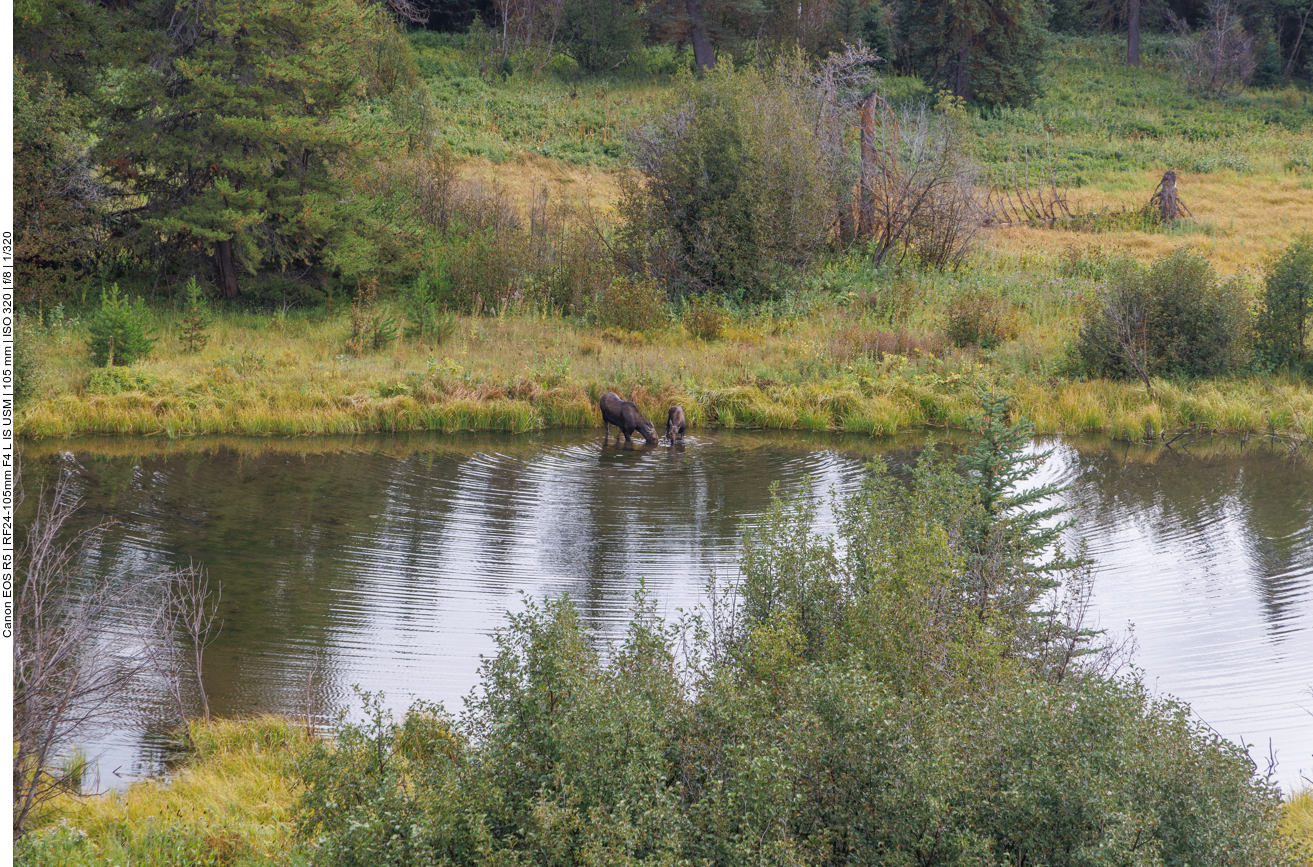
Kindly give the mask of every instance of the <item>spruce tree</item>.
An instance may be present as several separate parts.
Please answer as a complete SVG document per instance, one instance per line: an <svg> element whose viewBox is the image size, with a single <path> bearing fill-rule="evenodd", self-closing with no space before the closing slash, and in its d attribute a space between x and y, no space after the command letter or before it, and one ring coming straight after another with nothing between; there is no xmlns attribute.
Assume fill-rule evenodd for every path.
<svg viewBox="0 0 1313 867"><path fill-rule="evenodd" d="M379 10L357 0L217 0L176 8L165 27L151 21L123 36L146 62L127 65L106 95L106 131L96 153L125 191L144 203L128 213L126 239L137 242L138 253L157 259L188 250L211 256L224 295L236 296L240 269L303 267L345 255L368 256L367 222L351 213L346 181L368 156L373 127L364 124L366 54L379 44L378 31L385 23Z"/></svg>
<svg viewBox="0 0 1313 867"><path fill-rule="evenodd" d="M1062 533L1071 522L1058 520L1066 507L1044 503L1064 489L1052 483L1026 487L1025 483L1035 475L1049 453L1028 454L1027 447L1034 430L1026 420L1010 421L1010 396L992 388L977 395L982 414L973 420L978 439L959 463L975 485L982 509L963 531L968 555L969 594L976 597L975 605L982 615L991 610L1002 610L1017 618L1034 604L1042 593L1058 585L1057 575L1082 565L1081 560L1065 556L1059 544Z"/></svg>
<svg viewBox="0 0 1313 867"><path fill-rule="evenodd" d="M1046 42L1045 6L1041 0L903 0L898 18L900 41L906 53L902 59L934 89L948 91L961 99L992 105L1027 105L1042 92L1041 69Z"/></svg>

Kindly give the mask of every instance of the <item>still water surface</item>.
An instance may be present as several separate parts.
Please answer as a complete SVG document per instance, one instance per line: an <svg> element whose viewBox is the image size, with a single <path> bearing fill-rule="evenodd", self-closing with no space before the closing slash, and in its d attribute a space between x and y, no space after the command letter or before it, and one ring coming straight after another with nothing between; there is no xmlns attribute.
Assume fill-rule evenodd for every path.
<svg viewBox="0 0 1313 867"><path fill-rule="evenodd" d="M440 701L454 712L477 683L479 656L494 651L490 633L528 598L570 593L601 639L621 634L640 579L667 616L698 606L710 573L733 579L741 535L766 508L773 483L784 491L847 492L859 484L865 462L882 453L898 464L911 461L925 439L877 442L839 437L717 432L690 438L682 449L605 446L600 435L571 431L522 436L433 436L280 443L217 439L143 454L141 442L90 441L28 447L28 473L47 474L75 459L83 527L113 519L89 565L102 576L196 561L223 587L223 631L206 655L206 682L215 714L286 713L324 724L340 709L356 707L352 686L386 693L388 705L401 711L417 698ZM1084 537L1097 563L1093 608L1099 625L1118 635L1132 622L1139 650L1134 660L1153 690L1182 697L1221 734L1248 743L1263 767L1271 745L1287 788L1313 770L1313 468L1278 451L1221 441L1172 450L1055 440L1041 480L1066 484L1074 540ZM104 786L147 772L158 761L157 738L173 713L164 692L146 685L126 702L133 715L93 744Z"/></svg>

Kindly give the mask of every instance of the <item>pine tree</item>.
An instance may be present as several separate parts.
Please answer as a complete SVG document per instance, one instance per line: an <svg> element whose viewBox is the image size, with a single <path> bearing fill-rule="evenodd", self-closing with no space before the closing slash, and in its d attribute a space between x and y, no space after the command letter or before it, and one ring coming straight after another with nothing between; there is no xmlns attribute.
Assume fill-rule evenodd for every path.
<svg viewBox="0 0 1313 867"><path fill-rule="evenodd" d="M1026 105L1042 92L1041 69L1045 47L1045 8L1041 0L903 0L898 20L902 59L933 88L945 90L964 100L997 105Z"/></svg>
<svg viewBox="0 0 1313 867"><path fill-rule="evenodd" d="M134 48L143 62L124 66L121 80L106 94L107 130L96 153L126 191L145 202L129 211L128 240L138 242L139 253L158 258L187 249L212 256L222 290L228 298L237 295L239 268L302 266L369 246L359 219L351 219L344 179L363 163L373 137L362 121L361 105L367 92L365 52L377 47L382 12L357 0L218 0L176 8L167 27L134 29L118 49L125 54Z"/></svg>

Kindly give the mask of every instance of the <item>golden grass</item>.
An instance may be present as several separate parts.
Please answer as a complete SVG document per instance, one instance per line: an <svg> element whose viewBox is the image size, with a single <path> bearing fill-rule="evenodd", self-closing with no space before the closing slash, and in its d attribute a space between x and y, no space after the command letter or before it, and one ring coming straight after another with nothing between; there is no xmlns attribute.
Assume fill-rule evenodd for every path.
<svg viewBox="0 0 1313 867"><path fill-rule="evenodd" d="M296 754L310 743L305 731L286 718L266 717L253 720L193 723L189 729L197 750L167 780L138 782L123 791L83 798L65 796L51 804L26 842L26 863L41 865L169 865L188 863L255 865L296 863L292 821Z"/></svg>
<svg viewBox="0 0 1313 867"><path fill-rule="evenodd" d="M1129 253L1144 261L1160 257L1187 243L1197 248L1221 274L1260 269L1267 258L1309 228L1313 205L1313 187L1301 176L1278 172L1242 175L1228 170L1205 174L1178 173L1178 190L1194 215L1192 222L1208 231L1194 233L1123 231L1093 233L1018 226L994 229L983 237L986 248L1014 255L1041 251L1056 255L1069 245L1087 247L1110 254ZM1094 179L1089 186L1071 194L1071 203L1083 212L1140 207L1147 202L1162 174L1155 172L1135 172L1129 189L1115 174Z"/></svg>
<svg viewBox="0 0 1313 867"><path fill-rule="evenodd" d="M1307 788L1292 795L1283 808L1280 829L1282 834L1293 841L1300 847L1304 865L1313 865L1313 788Z"/></svg>
<svg viewBox="0 0 1313 867"><path fill-rule="evenodd" d="M1313 208L1313 186L1306 177L1279 171L1246 174L1225 170L1204 174L1178 173L1178 189L1194 216L1179 232L1112 231L1082 232L1020 226L996 227L982 233L981 250L1015 256L1057 255L1072 244L1109 254L1128 253L1145 262L1165 255L1186 243L1195 247L1223 275L1259 270L1273 251L1281 249L1308 227ZM553 201L568 201L586 205L602 216L611 213L619 199L622 170L577 165L527 153L508 163L496 163L481 157L464 158L457 169L460 177L502 188L516 207L522 211L546 187ZM1139 208L1148 201L1162 173L1138 172L1110 173L1094 179L1085 187L1068 193L1073 209L1083 213Z"/></svg>
<svg viewBox="0 0 1313 867"><path fill-rule="evenodd" d="M459 179L478 182L490 188L501 188L522 212L545 188L553 202L567 201L575 205L586 206L601 214L609 214L619 200L621 178L628 171L573 164L535 154L522 154L514 160L497 164L485 157L464 157L458 163L456 169Z"/></svg>
<svg viewBox="0 0 1313 867"><path fill-rule="evenodd" d="M1166 429L1188 427L1238 433L1270 430L1304 436L1313 433L1313 390L1299 380L1252 377L1185 383L1157 382L1152 396L1136 383L1070 382L1043 375L1025 360L1050 356L1053 326L1040 317L991 362L953 349L940 358L889 356L876 360L853 348L864 339L850 308L829 307L782 324L744 322L727 330L735 338L709 343L692 338L675 325L634 345L601 339L594 330L562 318L531 315L461 318L452 340L438 347L405 343L359 358L343 354L348 328L345 312L272 321L265 316L220 316L208 347L195 355L181 352L166 316L157 325L162 338L152 358L133 369L145 375L145 388L117 393L93 393L88 386L91 370L76 331L58 329L43 348L48 372L39 394L20 407L16 430L26 438L129 434L171 438L207 434L282 436L418 431L523 431L600 425L595 402L607 390L634 400L649 418L662 420L669 405L681 404L692 426L888 434L923 426L963 427L975 412L978 387L995 383L1015 393L1018 406L1042 433L1108 433L1119 439L1153 438Z"/></svg>

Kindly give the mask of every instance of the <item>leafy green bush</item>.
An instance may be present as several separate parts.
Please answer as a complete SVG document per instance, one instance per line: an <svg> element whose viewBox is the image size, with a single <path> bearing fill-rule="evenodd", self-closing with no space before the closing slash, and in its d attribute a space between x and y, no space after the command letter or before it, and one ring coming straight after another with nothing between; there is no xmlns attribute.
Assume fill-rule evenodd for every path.
<svg viewBox="0 0 1313 867"><path fill-rule="evenodd" d="M688 75L677 82L677 105L636 136L637 166L643 180L626 188L620 210L626 222L625 243L632 269L655 274L679 291L708 291L737 294L750 299L768 298L774 291L774 280L805 268L820 251L848 187L849 166L841 149L833 148L824 128L817 125L818 108L803 72L783 62L772 69L736 69L724 62L697 80Z"/></svg>
<svg viewBox="0 0 1313 867"><path fill-rule="evenodd" d="M17 399L22 399L34 393L43 373L43 358L37 344L41 337L41 330L37 322L20 311L15 318L13 367L13 396Z"/></svg>
<svg viewBox="0 0 1313 867"><path fill-rule="evenodd" d="M946 332L948 339L957 347L975 346L987 350L995 349L1006 340L1017 336L1012 303L997 295L977 291L960 298L950 309Z"/></svg>
<svg viewBox="0 0 1313 867"><path fill-rule="evenodd" d="M591 73L616 69L640 46L642 33L639 11L635 6L603 0L568 0L562 5L560 39L579 68Z"/></svg>
<svg viewBox="0 0 1313 867"><path fill-rule="evenodd" d="M728 317L725 309L719 298L703 294L690 296L686 302L682 323L691 335L706 341L718 340L723 332Z"/></svg>
<svg viewBox="0 0 1313 867"><path fill-rule="evenodd" d="M1264 360L1273 365L1296 364L1309 356L1308 337L1313 310L1313 234L1305 232L1268 264L1262 305L1255 326L1256 342Z"/></svg>
<svg viewBox="0 0 1313 867"><path fill-rule="evenodd" d="M595 299L592 311L592 318L601 325L625 330L630 332L645 333L659 329L667 323L667 313L664 292L650 281L615 278L611 283L600 291Z"/></svg>
<svg viewBox="0 0 1313 867"><path fill-rule="evenodd" d="M1212 376L1237 370L1249 363L1250 327L1242 286L1235 280L1221 281L1204 257L1181 248L1145 267L1127 259L1108 264L1109 278L1087 305L1075 352L1086 375L1147 379L1147 375Z"/></svg>
<svg viewBox="0 0 1313 867"><path fill-rule="evenodd" d="M365 695L366 724L340 726L333 748L322 744L302 766L305 787L297 825L320 865L487 864L504 858L538 864L621 863L675 855L679 842L679 794L669 783L676 772L673 748L682 695L671 652L674 636L644 607L636 616L625 639L605 666L587 639L574 604L565 598L540 607L532 603L495 636L499 652L482 666L484 691L470 706L462 732L438 707L418 703L399 726L391 721L377 697Z"/></svg>
<svg viewBox="0 0 1313 867"><path fill-rule="evenodd" d="M379 309L376 305L379 288L377 278L369 278L363 281L350 310L350 325L351 331L346 343L346 354L355 356L382 350L393 343L397 336L396 318L383 309Z"/></svg>
<svg viewBox="0 0 1313 867"><path fill-rule="evenodd" d="M89 393L110 395L136 391L143 392L151 392L159 385L158 377L144 371L127 369L120 367L106 367L106 368L94 370L89 374L86 389Z"/></svg>
<svg viewBox="0 0 1313 867"><path fill-rule="evenodd" d="M154 346L154 341L149 335L149 315L141 298L132 301L120 296L116 283L110 289L102 294L101 306L88 321L88 348L93 362L96 366L129 365L141 359L148 357Z"/></svg>

